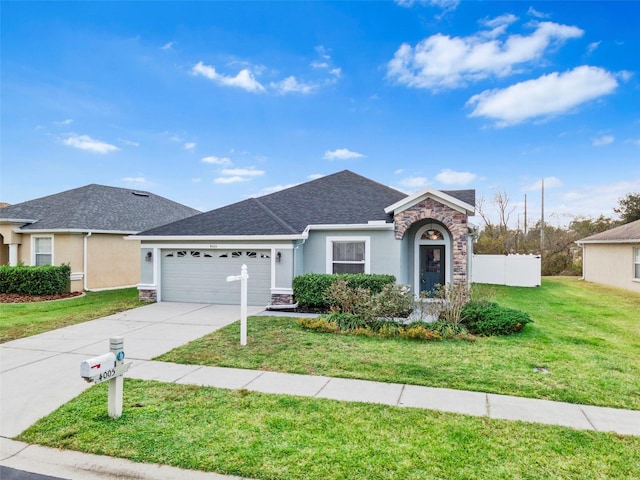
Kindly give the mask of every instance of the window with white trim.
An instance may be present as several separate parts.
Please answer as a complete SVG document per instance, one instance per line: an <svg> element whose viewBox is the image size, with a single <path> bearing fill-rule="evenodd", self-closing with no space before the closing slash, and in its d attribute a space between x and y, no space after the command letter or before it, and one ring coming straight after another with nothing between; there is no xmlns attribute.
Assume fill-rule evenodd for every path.
<svg viewBox="0 0 640 480"><path fill-rule="evenodd" d="M53 261L53 237L48 236L46 237L33 237L33 264L36 266L51 265Z"/></svg>
<svg viewBox="0 0 640 480"><path fill-rule="evenodd" d="M634 278L640 280L640 247L636 247L635 249L634 247Z"/></svg>
<svg viewBox="0 0 640 480"><path fill-rule="evenodd" d="M331 238L327 238L327 273L369 273L369 254L368 250L369 246L368 237L354 238L348 238L335 237Z"/></svg>

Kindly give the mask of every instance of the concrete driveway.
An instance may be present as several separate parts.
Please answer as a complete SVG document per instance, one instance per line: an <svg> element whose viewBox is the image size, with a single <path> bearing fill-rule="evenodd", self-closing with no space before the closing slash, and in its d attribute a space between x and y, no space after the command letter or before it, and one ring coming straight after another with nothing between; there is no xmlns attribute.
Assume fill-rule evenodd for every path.
<svg viewBox="0 0 640 480"><path fill-rule="evenodd" d="M109 352L109 337L123 335L126 360L135 366L138 361L151 359L238 320L240 316L240 306L224 305L169 303L157 303L76 325L5 343L0 346L0 436L8 438L16 436L39 419L47 415L91 386L80 377L80 361ZM248 306L248 316L260 312L264 308Z"/></svg>

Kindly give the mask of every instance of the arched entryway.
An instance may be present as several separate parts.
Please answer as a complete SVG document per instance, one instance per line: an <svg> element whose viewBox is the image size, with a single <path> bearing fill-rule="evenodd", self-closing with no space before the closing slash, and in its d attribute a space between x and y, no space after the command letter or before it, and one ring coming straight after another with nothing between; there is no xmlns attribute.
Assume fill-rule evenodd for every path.
<svg viewBox="0 0 640 480"><path fill-rule="evenodd" d="M452 282L452 237L449 231L444 226L437 223L428 223L416 231L414 243L414 291L418 296L425 292L433 292L437 285L444 285Z"/></svg>

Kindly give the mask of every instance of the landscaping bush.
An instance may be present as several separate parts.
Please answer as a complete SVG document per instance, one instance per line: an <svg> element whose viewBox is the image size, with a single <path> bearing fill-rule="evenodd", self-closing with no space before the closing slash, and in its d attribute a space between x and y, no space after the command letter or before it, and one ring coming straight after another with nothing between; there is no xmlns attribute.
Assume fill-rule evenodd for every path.
<svg viewBox="0 0 640 480"><path fill-rule="evenodd" d="M361 288L370 290L371 293L379 293L386 284L395 284L395 278L393 275L371 274L316 274L312 273L298 276L293 279L293 288L295 298L301 308L308 309L328 311L331 305L327 300L327 293L331 285L339 279L345 280L348 286L354 289Z"/></svg>
<svg viewBox="0 0 640 480"><path fill-rule="evenodd" d="M70 266L67 264L59 266L10 266L4 265L0 266L0 293L13 293L37 296L50 295L69 292L70 288Z"/></svg>
<svg viewBox="0 0 640 480"><path fill-rule="evenodd" d="M495 335L507 335L519 332L523 329L525 325L533 321L526 312L509 308L503 307L494 302L483 302L473 301L466 304L462 311L462 322L467 328L470 333L488 336Z"/></svg>

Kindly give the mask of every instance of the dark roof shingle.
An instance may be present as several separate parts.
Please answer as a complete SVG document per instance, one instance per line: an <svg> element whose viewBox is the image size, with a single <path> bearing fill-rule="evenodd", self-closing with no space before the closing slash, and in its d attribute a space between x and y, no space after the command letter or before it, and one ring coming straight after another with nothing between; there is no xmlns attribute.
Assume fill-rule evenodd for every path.
<svg viewBox="0 0 640 480"><path fill-rule="evenodd" d="M149 192L94 184L85 186L6 207L0 211L0 218L4 220L35 220L35 222L22 226L22 230L74 230L78 229L126 232L137 232L200 213L199 211Z"/></svg>
<svg viewBox="0 0 640 480"><path fill-rule="evenodd" d="M300 234L310 225L365 224L370 221L379 221L392 222L392 217L384 212L385 208L405 198L406 194L354 173L348 170L340 172L260 197L246 200L140 233L140 235L159 236L183 236L198 235L221 236L270 235L291 235ZM475 204L475 192L472 190L446 191L450 195L473 205Z"/></svg>

